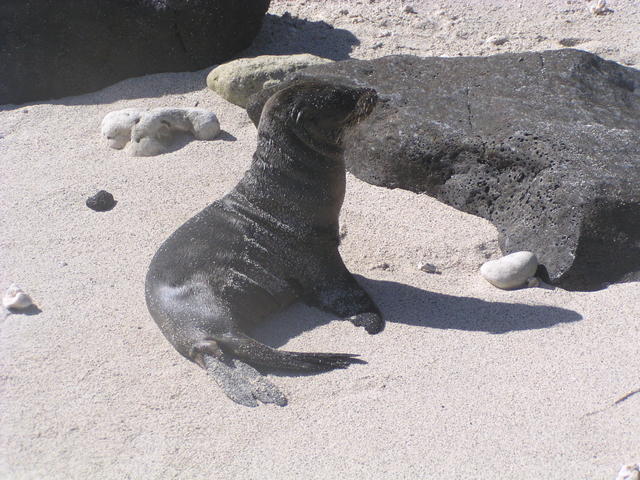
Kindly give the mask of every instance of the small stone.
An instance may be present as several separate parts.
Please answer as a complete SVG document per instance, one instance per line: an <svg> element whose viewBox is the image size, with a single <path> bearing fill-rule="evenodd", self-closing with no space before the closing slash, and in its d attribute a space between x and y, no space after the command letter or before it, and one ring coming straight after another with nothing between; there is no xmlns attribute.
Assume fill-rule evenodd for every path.
<svg viewBox="0 0 640 480"><path fill-rule="evenodd" d="M505 256L499 259L485 262L480 269L480 273L488 282L497 287L503 289L511 289L521 287L527 284L528 280L535 275L538 265L537 257L534 253L526 251L520 251Z"/></svg>
<svg viewBox="0 0 640 480"><path fill-rule="evenodd" d="M86 203L87 207L95 211L109 211L115 206L116 202L112 194L104 190L99 190L94 196L87 198Z"/></svg>
<svg viewBox="0 0 640 480"><path fill-rule="evenodd" d="M441 274L441 273L435 265L425 262L422 261L418 263L417 268L422 271L426 273L433 274Z"/></svg>
<svg viewBox="0 0 640 480"><path fill-rule="evenodd" d="M607 5L606 0L599 0L589 8L590 12L595 15L604 15L612 12L612 11Z"/></svg>
<svg viewBox="0 0 640 480"><path fill-rule="evenodd" d="M29 295L22 290L18 285L12 284L7 290L4 295L2 301L4 307L8 309L21 310L29 308L33 304L32 300Z"/></svg>
<svg viewBox="0 0 640 480"><path fill-rule="evenodd" d="M495 36L491 36L486 39L485 43L494 45L499 46L503 45L509 41L509 38L506 36L493 35Z"/></svg>
<svg viewBox="0 0 640 480"><path fill-rule="evenodd" d="M347 9L341 9L338 13L341 15L347 15L349 14L349 10Z"/></svg>
<svg viewBox="0 0 640 480"><path fill-rule="evenodd" d="M377 49L381 48L384 44L381 42L376 42L370 47L373 49Z"/></svg>
<svg viewBox="0 0 640 480"><path fill-rule="evenodd" d="M565 47L573 47L579 44L585 42L581 39L572 37L566 37L568 38L563 38L559 40L558 41L559 44Z"/></svg>
<svg viewBox="0 0 640 480"><path fill-rule="evenodd" d="M616 478L616 480L640 480L640 464L626 464L628 465L623 465Z"/></svg>
<svg viewBox="0 0 640 480"><path fill-rule="evenodd" d="M402 10L403 13L414 14L416 14L417 13L412 5L405 5L403 9Z"/></svg>
<svg viewBox="0 0 640 480"><path fill-rule="evenodd" d="M382 31L378 36L380 38L390 37L392 34L392 32L387 30L386 31Z"/></svg>
<svg viewBox="0 0 640 480"><path fill-rule="evenodd" d="M383 262L372 267L371 269L374 270L388 270L390 269L390 265L386 262Z"/></svg>

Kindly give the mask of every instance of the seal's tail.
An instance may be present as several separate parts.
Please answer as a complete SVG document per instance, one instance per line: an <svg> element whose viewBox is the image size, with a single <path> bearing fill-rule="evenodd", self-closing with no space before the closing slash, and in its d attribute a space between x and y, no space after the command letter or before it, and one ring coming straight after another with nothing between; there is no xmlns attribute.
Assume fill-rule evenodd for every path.
<svg viewBox="0 0 640 480"><path fill-rule="evenodd" d="M337 353L314 353L283 351L267 346L245 335L237 335L232 337L216 338L216 341L222 349L254 366L262 366L277 369L300 371L325 371L340 368L345 368L354 363L367 363L362 360L358 359L358 355Z"/></svg>

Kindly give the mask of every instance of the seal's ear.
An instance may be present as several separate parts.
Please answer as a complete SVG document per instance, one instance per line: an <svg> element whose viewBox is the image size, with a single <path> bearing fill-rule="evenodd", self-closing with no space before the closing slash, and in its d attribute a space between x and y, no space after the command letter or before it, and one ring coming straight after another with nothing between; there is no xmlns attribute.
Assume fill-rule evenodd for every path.
<svg viewBox="0 0 640 480"><path fill-rule="evenodd" d="M279 91L284 89L299 81L298 77L294 75L291 79L280 82L270 87L268 87L252 95L249 99L246 109L249 117L256 127L257 128L259 123L263 108L269 98Z"/></svg>

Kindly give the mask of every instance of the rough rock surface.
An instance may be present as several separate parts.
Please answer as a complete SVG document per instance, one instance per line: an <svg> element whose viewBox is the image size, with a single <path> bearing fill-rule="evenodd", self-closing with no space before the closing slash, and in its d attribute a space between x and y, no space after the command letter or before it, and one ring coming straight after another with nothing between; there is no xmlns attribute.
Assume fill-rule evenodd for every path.
<svg viewBox="0 0 640 480"><path fill-rule="evenodd" d="M257 33L270 0L248 0L240 2L233 0L109 0L97 2L85 0L3 0L0 4L0 63L3 67L3 80L0 84L0 104L17 103L55 98L94 91L125 78L159 72L196 70L228 60L236 53L249 46Z"/></svg>
<svg viewBox="0 0 640 480"><path fill-rule="evenodd" d="M490 220L499 229L501 250L506 254L522 250L533 251L547 270L551 282L570 289L600 289L604 283L640 280L640 72L582 51L567 49L537 53L506 54L487 57L422 58L410 56L391 56L369 61L350 60L296 72L280 85L256 95L247 110L255 123L265 100L277 89L304 78L328 78L375 88L382 97L373 113L350 134L345 143L347 168L358 177L376 185L427 193L454 207Z"/></svg>
<svg viewBox="0 0 640 480"><path fill-rule="evenodd" d="M240 106L246 107L250 96L283 80L287 74L315 65L330 63L332 60L309 54L299 54L295 55L264 55L252 58L240 58L219 66L212 70L207 77L207 84L209 88L219 94L228 101Z"/></svg>

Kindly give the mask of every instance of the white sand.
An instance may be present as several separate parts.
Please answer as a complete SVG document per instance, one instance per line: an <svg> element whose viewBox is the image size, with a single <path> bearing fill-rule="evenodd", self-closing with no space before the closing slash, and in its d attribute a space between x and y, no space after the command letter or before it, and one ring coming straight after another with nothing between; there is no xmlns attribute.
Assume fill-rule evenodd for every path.
<svg viewBox="0 0 640 480"><path fill-rule="evenodd" d="M42 311L36 315L8 315L1 324L0 477L11 479L214 479L315 478L508 479L613 479L621 464L640 461L640 393L615 405L615 401L640 388L640 291L638 283L620 284L592 294L539 288L505 292L488 285L476 271L487 255L497 255L497 232L489 222L454 210L426 196L374 187L350 177L342 219L347 235L340 250L349 268L360 277L387 318L387 329L377 337L299 304L263 327L260 340L289 350L359 352L368 364L318 375L270 376L289 396L290 406L247 408L231 403L201 369L180 357L160 333L144 306L143 283L146 267L159 244L185 220L230 189L249 165L257 133L244 112L205 89L205 72L154 75L124 81L96 93L45 103L0 107L0 247L0 289L14 282L25 288ZM586 1L475 2L471 1L412 2L417 14L402 13L402 2L308 1L304 3L274 1L270 11L333 24L333 31L315 23L289 24L270 16L250 53L296 53L304 50L344 59L357 36L351 57L370 58L387 54L452 55L557 48L560 38L580 38L580 47L625 64L640 64L640 8L634 0L608 2L615 13L600 17L589 14ZM227 139L188 143L167 155L132 159L123 152L109 149L98 132L104 114L126 107L196 106L216 111ZM84 199L99 189L111 191L119 203L111 212L97 213L85 208ZM421 259L440 267L442 275L426 274L415 267ZM500 48L483 42L493 34L510 37ZM386 270L372 268L384 262L392 266Z"/></svg>

